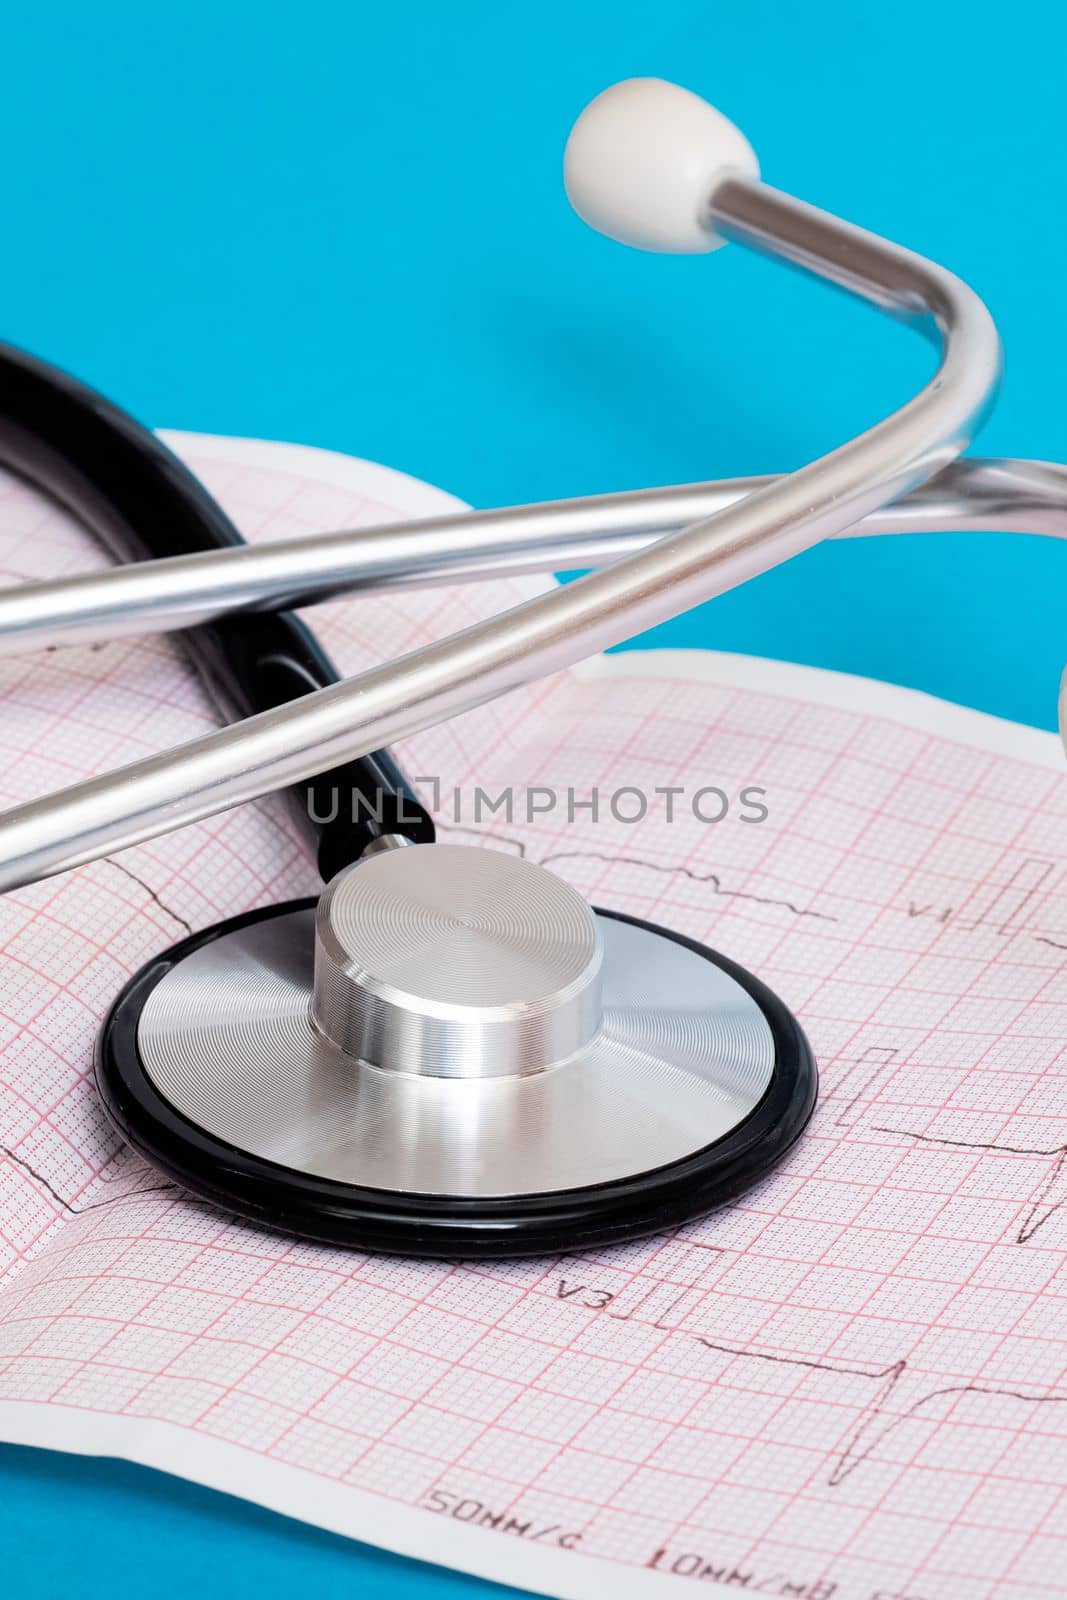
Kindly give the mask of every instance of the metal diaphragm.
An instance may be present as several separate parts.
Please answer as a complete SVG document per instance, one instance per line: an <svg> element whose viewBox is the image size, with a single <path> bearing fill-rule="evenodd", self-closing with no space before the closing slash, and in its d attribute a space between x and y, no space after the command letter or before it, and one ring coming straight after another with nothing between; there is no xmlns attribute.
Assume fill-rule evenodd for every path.
<svg viewBox="0 0 1067 1600"><path fill-rule="evenodd" d="M796 1138L814 1102L814 1068L797 1024L762 986L698 945L636 921L593 911L576 891L542 868L502 851L436 843L380 852L338 875L318 903L251 915L190 940L132 983L105 1030L100 1059L105 1101L133 1144L209 1198L291 1231L414 1253L492 1253L587 1246L591 1238L622 1238L701 1211L745 1187ZM556 1238L563 1217L587 1219L579 1237ZM170 1133L151 1129L163 1109ZM598 1207L609 1230L596 1232Z"/></svg>

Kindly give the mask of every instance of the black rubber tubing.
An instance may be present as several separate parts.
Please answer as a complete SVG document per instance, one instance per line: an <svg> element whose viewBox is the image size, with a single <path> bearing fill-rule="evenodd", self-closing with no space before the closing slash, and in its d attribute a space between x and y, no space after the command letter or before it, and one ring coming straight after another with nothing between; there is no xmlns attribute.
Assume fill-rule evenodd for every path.
<svg viewBox="0 0 1067 1600"><path fill-rule="evenodd" d="M190 470L152 433L103 396L62 371L14 347L0 344L0 462L51 496L87 526L119 561L162 558L242 545L243 539L227 515ZM340 680L335 668L308 628L290 612L243 613L186 631L184 641L211 694L227 718L268 711ZM383 750L325 772L293 788L294 808L315 849L320 872L325 882L359 857L372 839L383 833L402 833L418 842L433 842L435 827L390 753Z"/></svg>

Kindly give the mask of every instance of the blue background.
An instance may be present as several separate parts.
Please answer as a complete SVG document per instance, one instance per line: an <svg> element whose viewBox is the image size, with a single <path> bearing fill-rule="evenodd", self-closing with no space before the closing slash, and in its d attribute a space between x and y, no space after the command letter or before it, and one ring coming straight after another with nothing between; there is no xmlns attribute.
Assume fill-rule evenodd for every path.
<svg viewBox="0 0 1067 1600"><path fill-rule="evenodd" d="M928 348L861 307L736 249L695 261L640 257L588 234L567 211L559 176L567 128L588 97L619 77L652 74L679 79L714 100L750 134L769 180L911 245L962 272L991 304L1007 346L1006 390L981 443L986 452L1057 457L1067 451L1063 421L1063 10L1046 3L989 8L970 0L720 4L712 0L540 0L534 5L407 0L402 4L186 0L179 6L65 3L5 12L0 106L0 334L82 375L151 424L302 441L376 458L435 482L478 505L793 467L902 402L931 369ZM653 642L715 646L825 665L907 683L1014 718L1052 727L1056 684L1066 651L1064 549L1033 538L940 536L829 545L657 632ZM104 1583L133 1576L144 1599L193 1590L204 1600L292 1589L473 1597L489 1586L379 1554L205 1491L127 1466L0 1450L0 1501L9 1588L92 1596Z"/></svg>

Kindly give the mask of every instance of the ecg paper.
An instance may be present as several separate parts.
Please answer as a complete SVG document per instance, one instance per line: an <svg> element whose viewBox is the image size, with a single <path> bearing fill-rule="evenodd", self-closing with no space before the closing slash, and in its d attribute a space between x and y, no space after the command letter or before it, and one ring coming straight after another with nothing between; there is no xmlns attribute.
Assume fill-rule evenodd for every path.
<svg viewBox="0 0 1067 1600"><path fill-rule="evenodd" d="M129 972L190 929L317 887L280 800L244 808L0 900L0 1437L144 1462L374 1543L556 1596L668 1597L692 1587L809 1600L969 1600L1067 1594L1067 775L1056 739L908 693L812 670L673 651L602 659L419 737L402 751L409 771L442 777L442 836L476 838L550 864L591 898L704 940L751 967L798 1011L821 1063L821 1099L809 1131L777 1173L731 1207L676 1232L598 1254L501 1263L411 1262L315 1246L251 1228L184 1196L125 1149L103 1118L91 1079L92 1043L102 1015ZM203 732L214 717L180 648L160 638L0 662L0 802L9 805ZM174 442L253 539L447 508L457 503L396 473L305 449L175 435ZM586 812L492 819L478 834L449 816L451 786L575 788L762 787L768 814L760 825L653 814L638 826ZM336 601L310 618L345 671L370 665L538 590L536 580ZM6 582L100 565L88 536L26 488L0 481L0 565Z"/></svg>

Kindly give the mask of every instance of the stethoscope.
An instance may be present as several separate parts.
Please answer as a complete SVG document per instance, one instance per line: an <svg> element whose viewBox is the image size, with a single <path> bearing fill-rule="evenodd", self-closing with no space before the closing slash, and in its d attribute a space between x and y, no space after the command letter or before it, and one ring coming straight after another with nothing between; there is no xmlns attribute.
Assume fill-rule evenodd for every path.
<svg viewBox="0 0 1067 1600"><path fill-rule="evenodd" d="M302 818L329 816L316 830L323 895L238 916L181 941L131 978L112 1007L98 1040L97 1079L110 1118L132 1146L197 1196L256 1222L322 1241L404 1253L472 1257L596 1248L685 1222L740 1194L783 1159L814 1109L817 1071L799 1023L759 979L700 943L616 912L595 909L549 870L502 851L435 842L433 824L385 747L686 610L832 535L1002 526L1062 536L1067 525L1067 468L1034 462L959 460L997 388L1000 343L988 311L965 284L938 266L764 185L743 135L696 95L658 80L631 80L602 93L577 120L566 150L565 179L572 204L595 229L648 250L710 251L732 238L820 275L931 335L941 351L935 378L886 420L794 474L511 508L247 548L211 496L158 440L94 392L15 350L0 355L0 458L57 496L120 554L152 560L0 593L0 654L196 625L189 642L207 680L243 718L219 732L0 815L0 889L24 885L282 788L294 788ZM289 608L353 591L592 565L589 576L344 682ZM365 805L319 805L321 790L368 800Z"/></svg>

